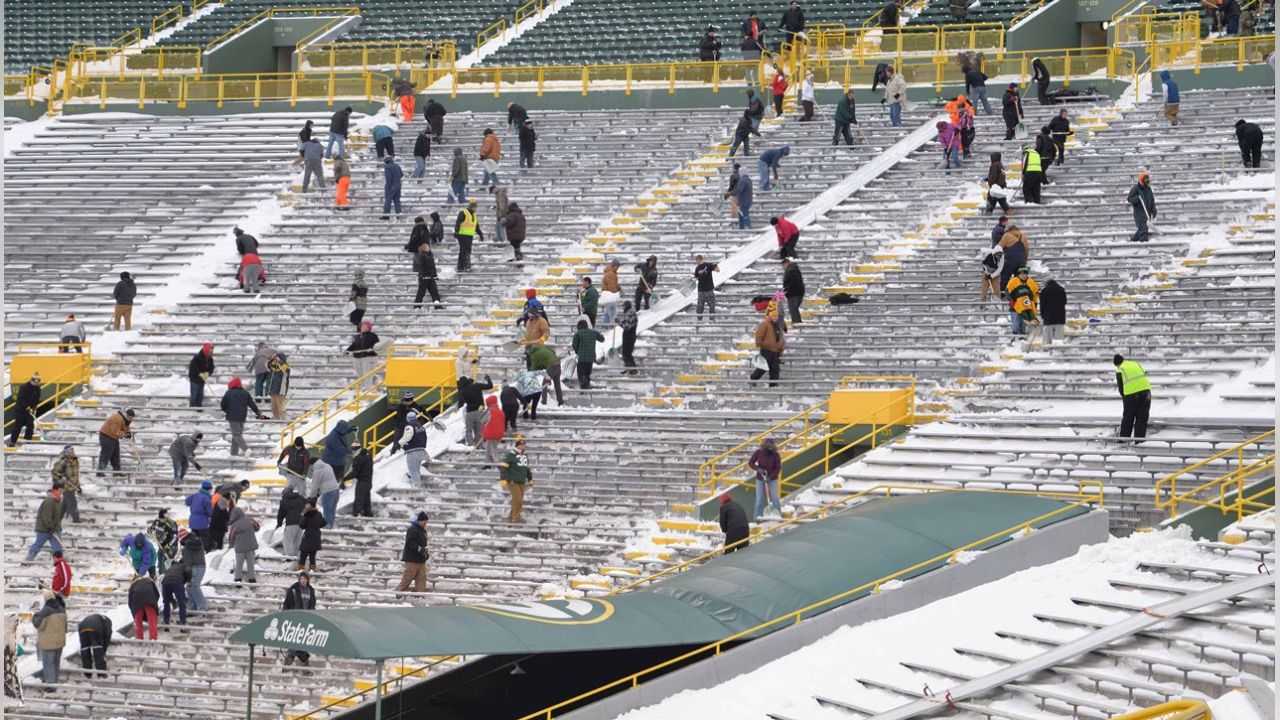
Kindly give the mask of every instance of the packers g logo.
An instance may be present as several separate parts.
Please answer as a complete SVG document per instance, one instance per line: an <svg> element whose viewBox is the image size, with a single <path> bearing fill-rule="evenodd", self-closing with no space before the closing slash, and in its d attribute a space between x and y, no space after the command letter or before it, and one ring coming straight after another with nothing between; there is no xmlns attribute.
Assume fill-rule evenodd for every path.
<svg viewBox="0 0 1280 720"><path fill-rule="evenodd" d="M609 601L594 599L562 599L543 601L528 601L494 604L468 605L464 607L483 612L510 618L547 624L566 625L587 625L601 622L609 618L614 612L614 607Z"/></svg>

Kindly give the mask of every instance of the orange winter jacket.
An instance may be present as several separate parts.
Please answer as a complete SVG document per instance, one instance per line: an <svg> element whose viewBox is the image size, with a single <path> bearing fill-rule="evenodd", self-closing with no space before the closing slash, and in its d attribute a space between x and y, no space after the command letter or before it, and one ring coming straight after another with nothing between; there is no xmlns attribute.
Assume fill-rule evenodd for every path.
<svg viewBox="0 0 1280 720"><path fill-rule="evenodd" d="M483 159L489 159L496 162L500 159L501 151L501 145L496 133L485 135L482 145L480 156Z"/></svg>
<svg viewBox="0 0 1280 720"><path fill-rule="evenodd" d="M772 317L767 312L766 315L757 327L755 334L755 343L758 348L762 350L768 350L772 352L781 352L783 348L782 340L779 336Z"/></svg>

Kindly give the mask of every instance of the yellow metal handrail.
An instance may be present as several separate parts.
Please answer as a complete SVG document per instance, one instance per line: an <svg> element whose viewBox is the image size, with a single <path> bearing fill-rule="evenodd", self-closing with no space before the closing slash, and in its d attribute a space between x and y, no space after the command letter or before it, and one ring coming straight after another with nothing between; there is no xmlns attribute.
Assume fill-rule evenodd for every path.
<svg viewBox="0 0 1280 720"><path fill-rule="evenodd" d="M311 44L314 39L326 33L339 24L345 21L351 17L360 15L360 10L357 6L356 7L340 8L341 12L331 20L317 28L301 39L295 45L295 52L301 51L305 47Z"/></svg>
<svg viewBox="0 0 1280 720"><path fill-rule="evenodd" d="M1132 12L1138 7L1150 1L1151 0L1127 0L1112 14L1109 20L1110 25L1116 24L1120 18Z"/></svg>
<svg viewBox="0 0 1280 720"><path fill-rule="evenodd" d="M1273 429L1248 439L1232 447L1216 453L1158 480L1155 486L1156 506L1161 509L1170 508L1172 517L1177 515L1177 505L1185 501L1184 496L1223 479L1219 478L1180 495L1177 487L1178 479L1207 466L1213 462L1235 456L1237 471L1245 467L1244 450L1249 447L1260 446L1266 440L1271 438L1274 444L1275 430ZM1167 500L1161 500L1162 496Z"/></svg>
<svg viewBox="0 0 1280 720"><path fill-rule="evenodd" d="M1051 0L1039 0L1031 4L1015 15L1009 22L1009 27L1011 28L1017 25L1032 14L1048 4Z"/></svg>
<svg viewBox="0 0 1280 720"><path fill-rule="evenodd" d="M240 33L249 27L265 19L286 16L318 17L339 14L346 16L359 15L361 10L357 7L346 6L342 7L275 7L267 8L207 43L204 48L207 52L231 37Z"/></svg>
<svg viewBox="0 0 1280 720"><path fill-rule="evenodd" d="M83 367L71 367L49 379L42 379L42 386L52 385L55 389L54 394L47 399L41 399L37 405L43 405L51 403L55 407L71 397L71 389L82 383L61 381L70 377L77 377L83 373ZM19 343L17 354L21 354L26 350L37 350L45 348L84 348L84 353L77 353L91 368L92 364L92 348L91 343ZM16 405L16 394L9 400L3 406L5 413L11 413ZM3 428L7 431L16 420L16 416L4 422Z"/></svg>
<svg viewBox="0 0 1280 720"><path fill-rule="evenodd" d="M1178 516L1178 505L1190 505L1215 508L1224 514L1236 513L1236 521L1240 521L1250 511L1262 509L1269 505L1255 502L1255 498L1270 491L1262 491L1247 499L1244 494L1246 483L1252 482L1258 475L1269 474L1274 475L1276 457L1274 453L1248 463L1220 477L1212 479L1182 493L1160 500L1157 490L1157 509L1170 509L1170 518ZM1198 497L1216 490L1216 495L1206 498ZM1228 501L1229 495L1235 498Z"/></svg>
<svg viewBox="0 0 1280 720"><path fill-rule="evenodd" d="M536 15L546 8L546 4L545 0L530 0L517 8L514 14L514 25L518 25L525 20Z"/></svg>
<svg viewBox="0 0 1280 720"><path fill-rule="evenodd" d="M369 397L376 397L385 392L385 384L374 380L379 373L385 373L386 362L382 361L372 370L349 383L300 415L282 429L280 437L280 448L285 448L298 436L304 436L317 429L327 433L329 420L353 408L359 407L361 401ZM344 401L341 397L352 392L352 397Z"/></svg>
<svg viewBox="0 0 1280 720"><path fill-rule="evenodd" d="M1213 720L1213 715L1207 703L1203 700L1187 699L1179 699L1170 701L1139 710L1111 717L1111 720Z"/></svg>
<svg viewBox="0 0 1280 720"><path fill-rule="evenodd" d="M140 109L148 102L175 102L180 109L192 102L214 102L221 108L225 102L250 101L257 108L264 101L287 101L292 105L303 99L325 100L330 106L339 98L362 98L367 102L382 101L389 97L390 77L385 74L366 71L336 72L322 72L221 74L213 75L188 74L160 77L141 75L129 75L122 79L103 77L76 84L74 94L71 87L67 87L67 98L97 98L100 106L106 108L110 99L121 98L136 99Z"/></svg>
<svg viewBox="0 0 1280 720"><path fill-rule="evenodd" d="M789 435L777 444L779 451L789 443L799 439L804 449L817 444L810 441L811 433L821 429L824 433L817 441L829 440L828 429L829 425L825 419L825 410L829 404L829 400L824 400L775 424L735 446L703 462L697 472L697 485L699 492L705 495L707 486L714 492L719 483L730 481L731 476L741 472L748 462L743 461L723 472L717 472L716 467L719 463L747 449L757 446L765 438L778 433L799 421L803 421L802 429ZM904 382L909 384L910 394L910 407L914 410L915 378L911 376L845 376L840 382L839 388L843 389L856 382ZM865 420L901 402L896 398L883 407L869 413L860 420L845 426L834 434L838 434L857 424L867 424ZM823 419L814 421L817 413L824 413ZM747 484L735 480L732 484Z"/></svg>
<svg viewBox="0 0 1280 720"><path fill-rule="evenodd" d="M151 32L153 34L164 28L181 21L185 16L186 9L183 4L178 4L153 17L150 24Z"/></svg>
<svg viewBox="0 0 1280 720"><path fill-rule="evenodd" d="M456 391L451 387L455 381L447 380L429 387L416 395L413 399L414 402L420 402L433 392L437 393L436 398L423 409L430 416L444 412L455 400ZM391 444L391 435L387 433L384 426L392 422L394 418L394 414L389 414L362 432L362 446L366 447L372 455L376 455L382 448ZM389 397L388 401L389 407L394 399Z"/></svg>
<svg viewBox="0 0 1280 720"><path fill-rule="evenodd" d="M475 47L478 48L490 41L503 35L508 27L508 22L506 18L502 17L476 34Z"/></svg>
<svg viewBox="0 0 1280 720"><path fill-rule="evenodd" d="M1102 501L1100 496L1082 499L941 554L878 579L860 585L797 610L786 613L748 629L700 647L536 712L524 716L518 720L552 719L557 711L575 705L584 700L622 686L637 687L641 679L659 671L708 653L719 655L726 644L743 639L784 623L797 624L803 621L805 615L865 592L878 593L884 584L940 563L955 564L962 553L984 546L996 540L1006 540L1014 535L1027 532L1039 524L1063 514Z"/></svg>
<svg viewBox="0 0 1280 720"><path fill-rule="evenodd" d="M456 63L456 47L453 41L411 41L390 40L386 41L337 41L326 43L313 43L297 50L300 71L333 70L375 70L406 67L418 71L416 64L427 58L429 78L427 84L453 71Z"/></svg>
<svg viewBox="0 0 1280 720"><path fill-rule="evenodd" d="M347 696L333 700L313 710L301 715L289 715L294 720L307 720L319 717L328 717L329 711L348 708L356 700L365 697L379 688L376 684L370 688L358 690ZM432 668L444 663L459 659L459 656L450 656L437 659L429 663L407 670L403 670L399 675L385 679L381 686L384 691L388 691L391 685L409 677L422 676Z"/></svg>

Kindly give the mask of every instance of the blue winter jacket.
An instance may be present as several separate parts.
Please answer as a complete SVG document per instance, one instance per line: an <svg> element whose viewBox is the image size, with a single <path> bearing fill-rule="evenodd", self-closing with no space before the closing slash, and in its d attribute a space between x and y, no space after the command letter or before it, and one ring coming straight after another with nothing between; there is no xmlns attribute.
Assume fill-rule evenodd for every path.
<svg viewBox="0 0 1280 720"><path fill-rule="evenodd" d="M750 208L753 202L752 181L746 173L742 173L739 180L729 192L736 197L741 209L746 210Z"/></svg>
<svg viewBox="0 0 1280 720"><path fill-rule="evenodd" d="M782 146L784 147L771 149L764 152L759 156L759 161L772 168L777 166L783 157L789 156L791 150L789 146Z"/></svg>
<svg viewBox="0 0 1280 720"><path fill-rule="evenodd" d="M185 504L190 508L189 527L190 531L209 529L212 512L211 494L203 489L186 497Z"/></svg>
<svg viewBox="0 0 1280 720"><path fill-rule="evenodd" d="M325 439L324 447L321 460L340 472L346 465L350 452L350 446L346 437L349 430L349 424L344 420L339 420L334 428Z"/></svg>
<svg viewBox="0 0 1280 720"><path fill-rule="evenodd" d="M372 129L372 136L376 141L392 137L394 131L388 126L379 124Z"/></svg>
<svg viewBox="0 0 1280 720"><path fill-rule="evenodd" d="M1168 70L1162 70L1159 75L1167 90L1167 96L1166 103L1171 104L1180 104L1180 98L1178 86L1171 78Z"/></svg>
<svg viewBox="0 0 1280 720"><path fill-rule="evenodd" d="M394 162L388 162L384 164L384 192L389 195L395 195L401 191L403 172L402 168Z"/></svg>
<svg viewBox="0 0 1280 720"><path fill-rule="evenodd" d="M130 534L125 536L120 546L120 555L128 555L137 575L147 574L155 562L155 549L153 544L144 538L143 546L139 549L135 544L138 535Z"/></svg>

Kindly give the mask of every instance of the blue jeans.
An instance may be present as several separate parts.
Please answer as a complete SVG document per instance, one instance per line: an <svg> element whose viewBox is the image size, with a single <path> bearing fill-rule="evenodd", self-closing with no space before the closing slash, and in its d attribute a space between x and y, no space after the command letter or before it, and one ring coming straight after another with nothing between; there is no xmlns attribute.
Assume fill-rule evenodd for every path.
<svg viewBox="0 0 1280 720"><path fill-rule="evenodd" d="M946 150L945 156L950 164L951 167L960 168L962 167L962 163L960 155L960 148L956 147L952 147Z"/></svg>
<svg viewBox="0 0 1280 720"><path fill-rule="evenodd" d="M206 599L203 594L201 587L206 570L206 565L200 565L191 567L192 573L192 578L188 587L187 592L190 602L190 608L194 611L204 611L208 609L208 604Z"/></svg>
<svg viewBox="0 0 1280 720"><path fill-rule="evenodd" d="M519 167L524 168L524 167L533 168L534 166L534 155L533 151L525 151L521 150L519 154Z"/></svg>
<svg viewBox="0 0 1280 720"><path fill-rule="evenodd" d="M203 402L204 392L205 387L203 382L189 381L190 388L189 397L189 407L201 407Z"/></svg>
<svg viewBox="0 0 1280 720"><path fill-rule="evenodd" d="M988 100L985 86L978 87L970 87L975 105L980 102L983 108L984 114L990 116L992 112L990 104Z"/></svg>
<svg viewBox="0 0 1280 720"><path fill-rule="evenodd" d="M455 198L458 203L464 204L468 202L465 192L466 188L466 183L459 181L453 181L450 185L451 189L448 200L450 203L454 202Z"/></svg>
<svg viewBox="0 0 1280 720"><path fill-rule="evenodd" d="M497 171L490 173L489 171L485 170L482 177L482 186L500 185Z"/></svg>
<svg viewBox="0 0 1280 720"><path fill-rule="evenodd" d="M891 126L898 127L902 126L902 121L901 117L902 109L902 104L899 102L889 103L889 111Z"/></svg>
<svg viewBox="0 0 1280 720"><path fill-rule="evenodd" d="M758 170L760 177L760 190L769 190L771 187L771 166L762 159L758 161Z"/></svg>
<svg viewBox="0 0 1280 720"><path fill-rule="evenodd" d="M600 327L606 330L613 327L617 308L616 304L602 306L602 318Z"/></svg>
<svg viewBox="0 0 1280 720"><path fill-rule="evenodd" d="M36 532L35 540L28 552L27 561L34 560L42 547L47 543L50 545L51 551L62 551L63 547L59 540L54 534L42 532Z"/></svg>
<svg viewBox="0 0 1280 720"><path fill-rule="evenodd" d="M189 461L184 457L178 457L176 458L172 458L174 470L174 484L175 488L181 482L189 468Z"/></svg>
<svg viewBox="0 0 1280 720"><path fill-rule="evenodd" d="M405 456L405 460L409 478L411 485L415 487L421 487L421 473L422 463L425 453L424 449L407 450Z"/></svg>
<svg viewBox="0 0 1280 720"><path fill-rule="evenodd" d="M757 117L753 117L751 120L753 130L755 134L759 135L759 130L761 122L761 118Z"/></svg>
<svg viewBox="0 0 1280 720"><path fill-rule="evenodd" d="M400 190L393 191L384 189L384 195L383 214L385 215L389 213L392 206L394 204L396 214L398 215L402 213L401 204L401 197Z"/></svg>
<svg viewBox="0 0 1280 720"><path fill-rule="evenodd" d="M1026 331L1025 325L1020 315L1016 312L1010 311L1011 330L1014 335L1024 335Z"/></svg>
<svg viewBox="0 0 1280 720"><path fill-rule="evenodd" d="M506 233L502 218L495 217L495 230L494 235L496 242L506 242Z"/></svg>
<svg viewBox="0 0 1280 720"><path fill-rule="evenodd" d="M421 156L415 156L415 168L411 176L413 178L422 178L425 176L426 158Z"/></svg>
<svg viewBox="0 0 1280 720"><path fill-rule="evenodd" d="M321 510L326 522L327 527L332 528L334 527L337 506L340 494L339 490L335 489L325 493L320 498Z"/></svg>
<svg viewBox="0 0 1280 720"><path fill-rule="evenodd" d="M752 227L749 215L750 206L743 207L741 204L739 207L738 224L739 229L749 229Z"/></svg>
<svg viewBox="0 0 1280 720"><path fill-rule="evenodd" d="M775 479L766 481L761 474L756 475L756 496L754 510L753 521L759 520L765 507L766 497L781 516L781 506L779 492L779 481Z"/></svg>
<svg viewBox="0 0 1280 720"><path fill-rule="evenodd" d="M334 132L330 132L327 146L324 157L327 158L332 158L332 149L335 143L338 145L338 151L341 156L346 157L345 148L346 138Z"/></svg>

